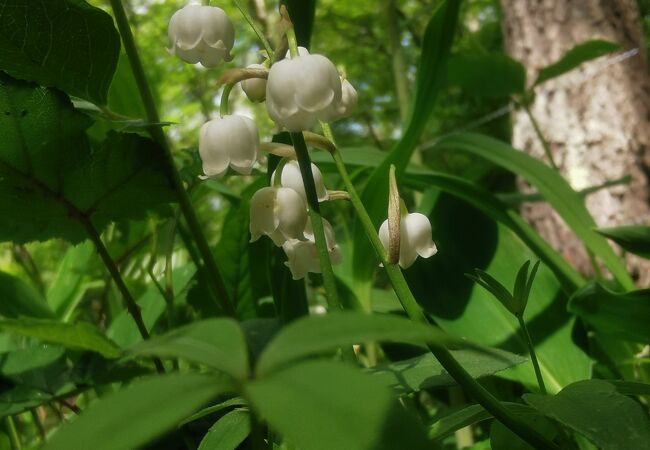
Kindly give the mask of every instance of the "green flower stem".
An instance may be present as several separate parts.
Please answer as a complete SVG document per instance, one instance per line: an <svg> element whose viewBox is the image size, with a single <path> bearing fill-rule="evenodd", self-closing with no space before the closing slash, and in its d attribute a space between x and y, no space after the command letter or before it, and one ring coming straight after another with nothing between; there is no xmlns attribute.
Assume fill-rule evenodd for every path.
<svg viewBox="0 0 650 450"><path fill-rule="evenodd" d="M170 146L161 126L157 125L160 121L153 96L151 92L123 6L121 0L110 0L111 5L116 21L132 70L147 116L147 120L152 124L148 128L150 135L162 148L164 157L168 166L170 177L177 195L180 207L188 226L197 246L210 280L209 286L214 293L219 305L226 315L236 317L236 311L230 300L221 275L188 194L185 189L181 178L174 161Z"/></svg>
<svg viewBox="0 0 650 450"><path fill-rule="evenodd" d="M534 369L537 380L541 393L545 395L547 392L544 382L532 339L529 332L528 328L522 316L517 316L521 329L525 336L528 347L529 352Z"/></svg>
<svg viewBox="0 0 650 450"><path fill-rule="evenodd" d="M430 350L447 371L466 391L470 395L498 420L520 437L537 449L557 449L557 447L514 415L466 371L446 348L429 346ZM387 274L397 296L410 319L416 322L429 323L423 311L412 294L404 277L398 266L389 262L387 254L371 220L351 180L339 151L336 149L332 154L337 168L367 236L385 268ZM333 136L329 125L322 124L325 136L334 143Z"/></svg>
<svg viewBox="0 0 650 450"><path fill-rule="evenodd" d="M18 435L13 417L9 415L5 419L6 429L9 436L10 444L12 450L21 450L22 446L19 435Z"/></svg>
<svg viewBox="0 0 650 450"><path fill-rule="evenodd" d="M274 57L274 52L271 45L260 28L259 28L245 8L241 6L240 2L237 0L233 0L236 6L239 10L244 18L248 23L255 33L265 49L270 60L273 61Z"/></svg>
<svg viewBox="0 0 650 450"><path fill-rule="evenodd" d="M229 114L229 97L232 90L235 84L226 84L223 89L220 101L220 116L223 117Z"/></svg>
<svg viewBox="0 0 650 450"><path fill-rule="evenodd" d="M556 171L560 171L558 167L554 160L552 152L549 144L541 130L541 129L529 106L525 100L521 103L523 107L533 126L535 132L543 147L546 156L550 164Z"/></svg>
<svg viewBox="0 0 650 450"><path fill-rule="evenodd" d="M291 137L296 153L305 189L309 209L309 213L320 263L326 295L328 305L331 310L339 310L343 308L339 298L336 282L329 255L329 251L325 236L320 207L312 171L311 168L311 162L302 132L292 132Z"/></svg>

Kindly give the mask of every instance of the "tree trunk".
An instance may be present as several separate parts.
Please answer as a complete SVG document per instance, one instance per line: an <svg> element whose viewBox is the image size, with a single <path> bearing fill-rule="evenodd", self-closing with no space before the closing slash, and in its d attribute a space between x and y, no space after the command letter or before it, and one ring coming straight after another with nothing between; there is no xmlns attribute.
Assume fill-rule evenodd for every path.
<svg viewBox="0 0 650 450"><path fill-rule="evenodd" d="M507 51L526 66L529 81L533 82L539 69L554 62L575 45L590 39L600 38L620 43L624 50L638 49L635 55L624 60L606 57L585 64L571 73L545 83L537 88L532 113L550 145L553 157L561 172L573 187L578 190L628 175L632 176L632 183L598 191L587 198L587 205L599 226L639 223L647 224L650 218L648 181L650 177L650 83L643 36L636 0L501 0L503 11L503 29ZM524 206L524 213L535 225L544 237L580 270L589 272L591 264L583 246L547 204L533 204ZM543 148L525 111L517 111L513 117L513 145L545 161ZM650 281L650 265L629 255L628 265L640 284L646 286Z"/></svg>

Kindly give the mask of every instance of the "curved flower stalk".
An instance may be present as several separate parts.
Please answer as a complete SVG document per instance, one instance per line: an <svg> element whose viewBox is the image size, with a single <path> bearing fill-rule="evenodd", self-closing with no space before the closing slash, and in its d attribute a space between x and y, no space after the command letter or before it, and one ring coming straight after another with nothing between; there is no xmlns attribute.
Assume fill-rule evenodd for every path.
<svg viewBox="0 0 650 450"><path fill-rule="evenodd" d="M241 174L250 174L253 166L256 162L259 148L259 135L255 122L248 117L236 115L228 115L208 121L200 128L199 143L199 152L203 165L204 174L208 177L223 175L229 167Z"/></svg>
<svg viewBox="0 0 650 450"><path fill-rule="evenodd" d="M282 246L288 258L285 264L291 271L294 280L298 280L304 278L309 272L314 273L321 273L321 268L320 261L310 220L309 220L305 228L304 233L306 240L303 241L294 239L287 240ZM339 264L342 260L342 255L339 247L336 241L334 232L330 223L326 220L322 218L329 256L332 264Z"/></svg>
<svg viewBox="0 0 650 450"><path fill-rule="evenodd" d="M200 63L205 67L213 67L224 61L230 61L232 57L230 53L234 43L234 26L222 8L190 4L175 12L169 22L168 35L170 46L169 51L180 57L183 61L193 64Z"/></svg>
<svg viewBox="0 0 650 450"><path fill-rule="evenodd" d="M294 160L291 160L286 162L281 168L280 183L282 187L290 188L299 193L306 202L306 195L303 178L302 177L298 161ZM311 169L319 202L328 200L329 196L323 180L323 177L321 172L315 164L311 163ZM275 180L276 174L277 171L274 171L271 180Z"/></svg>
<svg viewBox="0 0 650 450"><path fill-rule="evenodd" d="M277 246L282 246L288 239L305 240L304 232L307 221L307 207L302 197L294 189L281 187L265 187L256 192L250 200L250 223L251 243L257 240L263 235L269 236Z"/></svg>
<svg viewBox="0 0 650 450"><path fill-rule="evenodd" d="M400 226L399 265L403 268L408 268L414 263L418 255L424 258L428 258L437 253L437 248L431 237L432 231L431 225L428 218L424 215L419 213L406 214L401 217ZM390 242L389 229L389 221L385 220L382 224L379 230L379 236L384 248L388 251Z"/></svg>
<svg viewBox="0 0 650 450"><path fill-rule="evenodd" d="M290 131L299 131L312 128L319 121L329 121L338 117L340 104L342 96L342 88L340 78L335 66L328 58L317 54L310 54L305 48L299 48L298 56L280 61L272 65L269 72L266 93L266 104L269 115L274 122Z"/></svg>

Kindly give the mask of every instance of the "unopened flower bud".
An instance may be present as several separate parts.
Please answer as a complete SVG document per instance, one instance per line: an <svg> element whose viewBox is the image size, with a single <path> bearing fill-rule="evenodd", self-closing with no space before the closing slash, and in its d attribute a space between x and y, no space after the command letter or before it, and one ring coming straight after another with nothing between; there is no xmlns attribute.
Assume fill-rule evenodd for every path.
<svg viewBox="0 0 650 450"><path fill-rule="evenodd" d="M259 147L259 136L255 122L248 117L236 115L227 115L223 117L211 120L203 125L200 130L199 143L199 153L203 163L203 171L206 176L215 176L223 174L229 166L238 173L245 174L250 174L253 166L256 161Z"/></svg>
<svg viewBox="0 0 650 450"><path fill-rule="evenodd" d="M265 187L256 192L250 200L250 221L251 243L263 235L268 235L277 246L281 246L289 239L305 240L304 232L307 221L307 210L305 202L295 190L288 188Z"/></svg>
<svg viewBox="0 0 650 450"><path fill-rule="evenodd" d="M431 225L428 218L424 215L419 213L410 213L401 217L400 230L399 265L403 268L408 268L414 263L418 255L424 258L432 257L437 251L437 248L431 237L432 231ZM379 232L379 236L382 243L388 252L390 240L388 219L382 223Z"/></svg>
<svg viewBox="0 0 650 450"><path fill-rule="evenodd" d="M217 65L222 61L230 61L232 57L230 53L234 43L234 28L229 18L221 8L215 7L190 4L175 12L169 22L168 33L170 45L170 50L186 62L194 64L199 63L206 67L212 67Z"/></svg>
<svg viewBox="0 0 650 450"><path fill-rule="evenodd" d="M339 102L338 113L339 113L338 118L342 118L347 117L353 112L357 104L358 100L358 95L355 89L350 82L346 79L341 79L342 89L342 95L340 103Z"/></svg>
<svg viewBox="0 0 650 450"><path fill-rule="evenodd" d="M315 273L321 273L321 268L320 261L310 220L303 233L308 240L301 241L295 239L287 240L282 246L288 258L285 264L291 271L293 279L296 280L304 278L308 272ZM323 219L324 232L328 249L330 260L332 264L339 264L342 260L342 255L339 247L336 241L333 229L331 225L327 220Z"/></svg>
<svg viewBox="0 0 650 450"><path fill-rule="evenodd" d="M262 78L250 78L241 82L242 89L250 101L254 102L259 103L264 101L266 96L266 90L267 80ZM254 64L247 66L247 69L265 69L265 66L261 64Z"/></svg>
<svg viewBox="0 0 650 450"><path fill-rule="evenodd" d="M282 167L282 171L280 175L280 182L281 186L293 189L301 195L306 202L306 194L303 180L298 161L294 160L290 160ZM328 196L327 190L324 184L322 173L315 164L311 163L311 168L314 181L319 202L327 200ZM275 179L276 173L274 172L271 179Z"/></svg>

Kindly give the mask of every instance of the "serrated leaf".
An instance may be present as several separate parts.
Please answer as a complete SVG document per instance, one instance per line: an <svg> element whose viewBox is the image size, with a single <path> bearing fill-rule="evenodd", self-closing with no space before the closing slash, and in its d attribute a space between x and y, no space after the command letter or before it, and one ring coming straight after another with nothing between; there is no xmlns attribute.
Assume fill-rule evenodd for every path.
<svg viewBox="0 0 650 450"><path fill-rule="evenodd" d="M554 63L541 69L535 82L535 86L548 80L564 74L576 68L583 63L599 57L617 50L621 47L619 44L603 40L595 39L578 44L567 52L561 59Z"/></svg>
<svg viewBox="0 0 650 450"><path fill-rule="evenodd" d="M55 314L48 306L42 295L32 286L17 277L7 273L0 271L0 317L15 318L22 316L41 318L54 318Z"/></svg>
<svg viewBox="0 0 650 450"><path fill-rule="evenodd" d="M117 63L120 47L120 38L109 14L81 0L3 0L1 5L0 24L0 68L16 78L33 81L43 86L56 87L72 95L87 99L101 105L106 103L108 91Z"/></svg>
<svg viewBox="0 0 650 450"><path fill-rule="evenodd" d="M618 227L597 229L596 231L602 235L614 241L625 250L645 258L650 259L650 226L638 225L619 226Z"/></svg>
<svg viewBox="0 0 650 450"><path fill-rule="evenodd" d="M112 341L106 337L93 325L86 322L64 323L53 320L20 318L13 320L6 319L0 320L0 331L36 338L43 341L58 344L65 347L93 351L99 353L108 358L114 358L119 356L121 352L120 348Z"/></svg>
<svg viewBox="0 0 650 450"><path fill-rule="evenodd" d="M210 428L200 443L198 450L236 450L251 432L251 427L250 412L243 410L233 410L222 417Z"/></svg>

